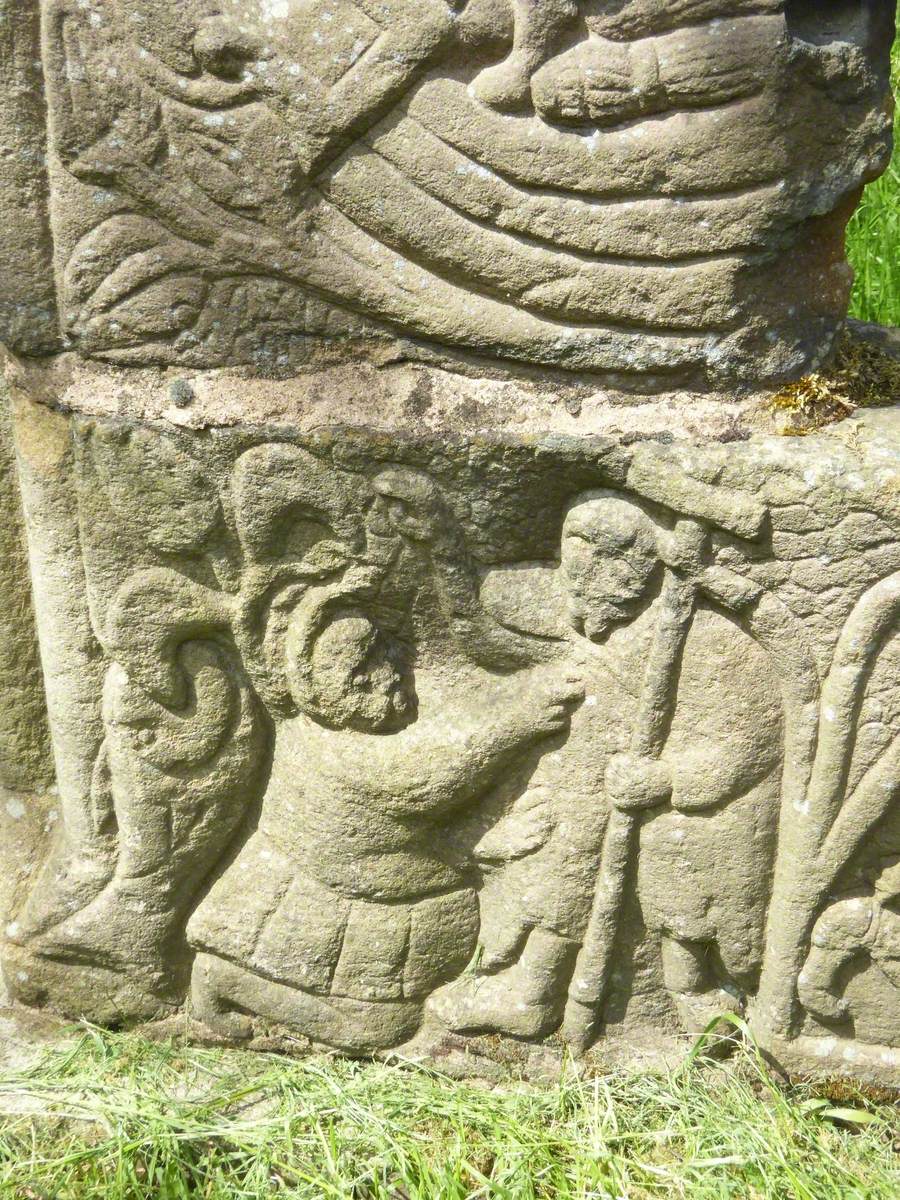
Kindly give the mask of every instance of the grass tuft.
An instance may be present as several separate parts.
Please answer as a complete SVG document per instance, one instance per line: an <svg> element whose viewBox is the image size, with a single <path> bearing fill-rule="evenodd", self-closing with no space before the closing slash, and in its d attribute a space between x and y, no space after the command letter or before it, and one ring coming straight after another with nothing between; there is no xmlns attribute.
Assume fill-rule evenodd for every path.
<svg viewBox="0 0 900 1200"><path fill-rule="evenodd" d="M857 272L851 302L851 315L859 319L900 327L900 106L895 119L895 154L891 165L885 175L867 188L860 206L850 223L847 238L849 259ZM895 96L900 97L900 39L893 54Z"/></svg>
<svg viewBox="0 0 900 1200"><path fill-rule="evenodd" d="M583 1080L571 1075L552 1088L461 1084L425 1070L320 1057L292 1060L247 1052L184 1047L86 1028L71 1049L48 1052L35 1066L0 1078L0 1106L25 1110L0 1125L0 1195L6 1200L227 1200L261 1200L279 1196L327 1200L586 1200L597 1198L721 1200L895 1200L900 1193L900 1111L841 1083L834 1100L825 1088L778 1086L752 1049L739 1049L735 1060L725 1064L696 1059L671 1075L615 1074Z"/></svg>

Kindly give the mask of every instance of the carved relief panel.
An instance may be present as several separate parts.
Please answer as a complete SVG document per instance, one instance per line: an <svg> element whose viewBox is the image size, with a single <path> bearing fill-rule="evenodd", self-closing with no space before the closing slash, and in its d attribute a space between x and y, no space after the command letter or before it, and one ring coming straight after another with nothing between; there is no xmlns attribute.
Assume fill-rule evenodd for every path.
<svg viewBox="0 0 900 1200"><path fill-rule="evenodd" d="M725 1011L745 1013L762 1044L802 1070L844 1064L868 1078L896 1078L896 917L900 727L895 682L900 589L895 430L888 417L855 423L853 435L692 446L564 438L437 441L323 429L309 435L220 428L196 432L93 416L56 418L60 448L52 464L32 450L46 413L20 398L16 423L31 539L44 546L44 574L35 580L38 618L58 572L94 676L50 708L63 821L47 865L7 930L6 984L21 1002L117 1021L186 1010L216 1032L239 1038L272 1024L351 1052L485 1045L483 1034L596 1052L627 1039L694 1037ZM41 634L49 691L74 652Z"/></svg>
<svg viewBox="0 0 900 1200"><path fill-rule="evenodd" d="M15 1001L112 1022L183 1014L232 1039L274 1025L348 1052L484 1053L507 1038L548 1056L642 1039L679 1046L725 1011L743 1013L763 1046L800 1071L845 1066L867 1079L898 1079L900 789L898 428L890 411L854 419L802 441L767 436L745 396L823 364L843 323L850 283L842 236L862 186L889 161L889 54L896 4L741 0L38 0L0 23L0 55L13 83L0 118L16 166L0 182L8 274L2 337L21 355L69 351L45 363L8 359L33 608L22 601L4 671L35 705L32 743L3 715L19 783L46 786L51 743L59 817L49 855L8 919L3 974ZM25 568L17 536L4 591L19 605ZM10 471L3 504L19 518Z"/></svg>
<svg viewBox="0 0 900 1200"><path fill-rule="evenodd" d="M64 335L81 352L122 363L251 364L272 372L343 352L491 362L497 371L523 364L597 376L639 391L726 387L793 377L828 355L850 291L841 235L862 183L882 169L889 155L888 64L893 1L840 5L778 0L698 0L670 5L642 0L288 0L170 6L154 0L43 0L42 37L51 148L49 192Z"/></svg>

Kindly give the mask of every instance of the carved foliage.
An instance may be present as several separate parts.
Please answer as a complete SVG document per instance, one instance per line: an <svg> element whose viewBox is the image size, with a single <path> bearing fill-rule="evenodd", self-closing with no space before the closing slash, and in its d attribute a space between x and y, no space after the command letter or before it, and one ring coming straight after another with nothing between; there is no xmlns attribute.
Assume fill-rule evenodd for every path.
<svg viewBox="0 0 900 1200"><path fill-rule="evenodd" d="M681 381L700 387L746 376L769 378L801 368L808 343L826 350L847 298L840 244L847 196L887 159L885 46L874 34L876 16L846 23L827 42L814 35L826 16L800 22L780 4L616 5L600 14L576 0L500 0L495 4L394 0L388 4L307 0L276 21L262 4L209 15L199 3L173 15L136 0L117 5L45 0L44 45L53 148L63 170L56 175L66 332L86 351L124 361L285 365L311 348L290 333L385 336L386 327L435 343L563 369L604 373L650 388ZM251 309L237 322L228 294L240 286L251 296ZM779 255L787 249L800 284L787 295ZM764 307L768 339L754 332ZM259 327L275 325L274 347Z"/></svg>

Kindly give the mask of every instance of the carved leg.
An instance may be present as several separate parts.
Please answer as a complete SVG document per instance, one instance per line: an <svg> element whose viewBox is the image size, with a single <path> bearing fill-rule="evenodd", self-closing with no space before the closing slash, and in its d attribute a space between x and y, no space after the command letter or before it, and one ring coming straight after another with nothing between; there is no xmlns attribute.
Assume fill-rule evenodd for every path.
<svg viewBox="0 0 900 1200"><path fill-rule="evenodd" d="M320 996L262 978L249 971L211 955L200 954L195 961L192 980L192 1004L195 1015L214 1031L228 1037L246 1038L252 1030L251 1022L240 1013L250 1010L264 1020L291 1028L314 1042L337 1047L346 1053L368 1054L400 1045L415 1034L421 1021L422 1005L417 1001L369 1002L347 997Z"/></svg>
<svg viewBox="0 0 900 1200"><path fill-rule="evenodd" d="M719 986L713 976L709 961L711 947L708 943L683 941L669 936L663 936L661 943L662 966L665 985L674 1003L686 1032L693 1036L699 1036L716 1017L742 1008L743 1004L737 995Z"/></svg>
<svg viewBox="0 0 900 1200"><path fill-rule="evenodd" d="M552 52L559 35L578 14L577 0L513 0L515 15L515 31L512 51L504 61L481 72L473 84L476 95L486 104L502 111L514 111L528 106L531 98L531 77Z"/></svg>
<svg viewBox="0 0 900 1200"><path fill-rule="evenodd" d="M114 840L96 828L94 799L103 734L101 705L104 665L91 626L76 509L73 505L74 471L69 428L58 415L18 397L14 410L23 521L31 560L42 565L30 574L34 619L39 638L44 697L23 694L15 725L38 739L23 757L19 731L11 757L24 784L28 775L35 775L30 787L38 788L41 776L48 780L53 769L43 747L45 734L41 729L46 714L52 742L60 817L53 846L34 883L25 905L19 910L10 936L24 942L90 901L112 875ZM25 625L15 632L15 671L37 672L32 638ZM19 601L4 612L4 622L28 610L20 583ZM15 564L14 545L3 546L4 562L0 583ZM6 759L7 735L0 719L0 754ZM12 525L8 537L15 538Z"/></svg>
<svg viewBox="0 0 900 1200"><path fill-rule="evenodd" d="M30 939L29 944L36 958L57 963L53 968L36 965L35 973L50 972L48 990L55 1004L66 1005L65 995L56 996L65 964L78 976L93 970L119 974L134 984L128 999L143 1013L159 1000L179 1002L186 988L191 964L183 930L188 908L204 878L227 847L254 796L261 790L261 755L264 733L248 685L225 666L214 647L198 643L181 648L180 660L188 675L191 701L180 716L147 697L117 664L109 669L105 691L110 800L115 819L117 857L111 877L87 904L74 906L65 918Z"/></svg>
<svg viewBox="0 0 900 1200"><path fill-rule="evenodd" d="M483 971L493 973L510 966L517 960L533 928L533 918L522 912L516 887L519 877L513 870L515 864L499 872L488 874L484 881L479 898L480 923L479 940L481 950L479 967Z"/></svg>
<svg viewBox="0 0 900 1200"><path fill-rule="evenodd" d="M578 944L543 929L534 929L529 937L521 957L515 965L495 975L467 976L453 983L432 999L429 1005L444 1024L459 1032L499 1032L522 1038L538 1038L548 1035L561 1022L566 996L566 986L577 954Z"/></svg>

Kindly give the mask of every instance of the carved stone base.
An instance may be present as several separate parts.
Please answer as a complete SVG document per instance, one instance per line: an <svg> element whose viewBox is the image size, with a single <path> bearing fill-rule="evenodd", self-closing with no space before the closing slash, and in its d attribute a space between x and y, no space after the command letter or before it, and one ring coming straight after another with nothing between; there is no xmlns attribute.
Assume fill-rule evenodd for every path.
<svg viewBox="0 0 900 1200"><path fill-rule="evenodd" d="M790 1068L900 1084L900 530L900 408L869 409L804 438L781 436L756 401L669 396L635 405L577 383L495 379L400 363L324 369L281 382L230 371L118 370L64 356L43 366L12 363L13 419L60 814L45 865L10 915L4 961L7 990L18 1003L109 1022L186 1014L228 1040L275 1028L359 1055L401 1050L478 1065L489 1047L518 1047L537 1070L569 1048L606 1061L679 1047L725 1012L744 1013L759 1041Z"/></svg>

